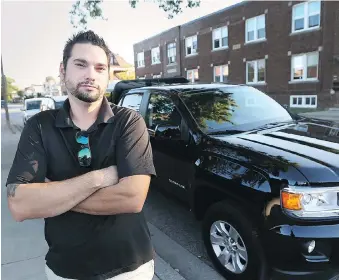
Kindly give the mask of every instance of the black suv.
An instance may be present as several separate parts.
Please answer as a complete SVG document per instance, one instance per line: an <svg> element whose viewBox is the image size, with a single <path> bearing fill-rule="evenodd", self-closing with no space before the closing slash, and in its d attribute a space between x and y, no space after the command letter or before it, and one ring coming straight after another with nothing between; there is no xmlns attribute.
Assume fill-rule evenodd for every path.
<svg viewBox="0 0 339 280"><path fill-rule="evenodd" d="M191 84L184 78L124 81L117 83L111 96L111 102L138 111L144 118L148 128L154 155L154 161L158 177L151 183L173 194L190 206L198 220L202 220L202 235L208 253L218 271L228 279L312 279L327 280L339 274L339 128L326 122L294 117L290 112L261 91L246 85L208 84Z"/></svg>

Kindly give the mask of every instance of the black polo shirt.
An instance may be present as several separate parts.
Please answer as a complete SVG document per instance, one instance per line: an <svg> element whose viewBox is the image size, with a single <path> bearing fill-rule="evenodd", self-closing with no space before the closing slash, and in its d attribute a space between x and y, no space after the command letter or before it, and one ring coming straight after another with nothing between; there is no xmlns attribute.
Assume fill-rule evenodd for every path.
<svg viewBox="0 0 339 280"><path fill-rule="evenodd" d="M15 157L6 184L15 183L29 183L44 182L45 178L56 181L72 178L88 172L117 164L119 178L135 175L146 174L155 175L152 152L147 129L143 118L135 111L125 108L109 104L106 98L104 98L97 120L87 131L89 135L89 142L92 155L92 162L90 167L80 167L77 157L80 146L75 139L75 134L79 130L73 123L69 115L70 105L67 99L62 109L45 111L38 114L29 119L23 130ZM103 215L91 215L69 211L58 216L45 219L45 237L50 249L46 256L47 265L58 275L64 278L79 279L107 279L121 273L133 270L152 259L153 255L150 234L143 212L135 214Z"/></svg>

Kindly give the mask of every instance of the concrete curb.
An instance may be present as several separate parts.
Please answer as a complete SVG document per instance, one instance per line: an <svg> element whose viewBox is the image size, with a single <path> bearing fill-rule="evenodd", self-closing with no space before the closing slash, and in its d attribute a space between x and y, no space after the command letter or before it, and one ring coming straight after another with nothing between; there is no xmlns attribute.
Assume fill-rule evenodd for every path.
<svg viewBox="0 0 339 280"><path fill-rule="evenodd" d="M225 280L225 278L223 277L207 264L191 253L179 244L173 240L160 230L150 223L147 224L149 228L152 236L152 242L156 252L163 260L164 262L169 264L169 266L172 270L173 277L175 274L173 270L183 277L183 279L206 280ZM159 274L161 280L174 279L178 279L176 278L161 278L161 275ZM160 267L161 265L161 259L160 261Z"/></svg>
<svg viewBox="0 0 339 280"><path fill-rule="evenodd" d="M174 269L166 262L156 253L155 256L155 274L158 278L160 280L187 280L183 277Z"/></svg>

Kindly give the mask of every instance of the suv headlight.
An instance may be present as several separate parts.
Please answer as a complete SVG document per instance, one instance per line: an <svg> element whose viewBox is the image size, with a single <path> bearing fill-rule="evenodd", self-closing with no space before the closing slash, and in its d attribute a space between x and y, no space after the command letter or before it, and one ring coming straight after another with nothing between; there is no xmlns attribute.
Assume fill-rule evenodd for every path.
<svg viewBox="0 0 339 280"><path fill-rule="evenodd" d="M290 186L281 190L281 205L285 211L297 217L304 218L316 218L339 217L339 187L322 187L318 188L304 187L296 187Z"/></svg>

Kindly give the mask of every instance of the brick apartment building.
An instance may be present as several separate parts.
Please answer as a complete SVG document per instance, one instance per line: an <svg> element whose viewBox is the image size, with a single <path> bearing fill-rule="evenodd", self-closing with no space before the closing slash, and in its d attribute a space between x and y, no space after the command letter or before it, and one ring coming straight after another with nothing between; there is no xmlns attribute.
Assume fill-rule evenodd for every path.
<svg viewBox="0 0 339 280"><path fill-rule="evenodd" d="M282 104L287 104L291 107L300 108L321 108L330 107L339 103L339 2L333 1L245 1L163 32L134 45L136 77L141 78L184 76L188 78L193 82L222 82L252 85L268 94Z"/></svg>

